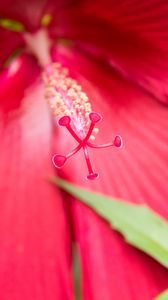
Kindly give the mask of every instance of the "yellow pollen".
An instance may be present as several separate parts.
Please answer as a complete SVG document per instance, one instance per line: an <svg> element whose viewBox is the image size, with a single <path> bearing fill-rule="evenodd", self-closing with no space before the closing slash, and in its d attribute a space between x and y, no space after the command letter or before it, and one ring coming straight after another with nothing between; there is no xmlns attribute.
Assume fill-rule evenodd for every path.
<svg viewBox="0 0 168 300"><path fill-rule="evenodd" d="M92 110L91 104L88 97L82 89L81 85L75 80L69 76L69 70L63 67L60 63L57 62L47 66L43 75L43 79L45 87L45 96L53 114L59 118L65 115L69 115L71 118L73 123L73 127L76 132L82 134L84 137L87 132L90 123L89 118L89 114ZM96 127L93 132L95 133L98 131ZM92 134L91 139L94 139L94 136Z"/></svg>

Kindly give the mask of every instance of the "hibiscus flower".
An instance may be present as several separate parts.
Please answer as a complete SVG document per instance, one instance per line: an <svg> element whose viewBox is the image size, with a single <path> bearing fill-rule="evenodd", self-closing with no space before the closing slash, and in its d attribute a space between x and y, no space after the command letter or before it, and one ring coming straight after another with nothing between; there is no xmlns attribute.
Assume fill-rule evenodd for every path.
<svg viewBox="0 0 168 300"><path fill-rule="evenodd" d="M2 299L73 299L71 268L71 243L74 238L79 249L82 273L82 292L84 300L108 300L112 299L123 300L151 300L167 287L167 270L146 255L126 244L123 239L92 211L79 202L64 195L64 202L61 192L50 184L48 180L49 176L57 174L81 186L136 203L145 203L166 218L168 217L167 198L167 138L167 47L168 5L163 1L152 0L148 2L142 1L69 1L14 1L8 0L0 4L1 28L1 38L0 61L1 66L0 85L0 193L1 197L0 240L0 290ZM66 155L75 144L70 134L57 125L45 98L45 88L41 75L54 60L68 69L71 75L83 89L89 99L93 110L101 114L103 119L99 126L99 133L96 137L96 143L102 144L118 133L124 138L124 150L112 149L93 149L91 157L94 168L99 172L100 178L94 181L86 181L85 177L87 170L80 152L70 159L64 167L57 172L52 163L51 158L56 152ZM20 49L20 55L13 59L8 68L4 69L4 64L15 49ZM15 25L13 29L9 20L15 20Z"/></svg>

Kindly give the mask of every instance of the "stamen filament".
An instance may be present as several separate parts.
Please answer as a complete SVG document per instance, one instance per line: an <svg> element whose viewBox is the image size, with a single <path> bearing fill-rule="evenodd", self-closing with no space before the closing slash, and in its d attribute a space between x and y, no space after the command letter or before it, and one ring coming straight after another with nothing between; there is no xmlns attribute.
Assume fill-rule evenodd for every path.
<svg viewBox="0 0 168 300"><path fill-rule="evenodd" d="M87 145L92 148L105 148L109 147L114 146L114 143L113 142L105 144L100 145L96 145L89 142L87 142Z"/></svg>
<svg viewBox="0 0 168 300"><path fill-rule="evenodd" d="M83 141L84 142L88 141L88 140L90 137L95 126L95 124L93 123L91 123L87 134Z"/></svg>
<svg viewBox="0 0 168 300"><path fill-rule="evenodd" d="M89 173L89 175L87 175L87 179L91 179L92 180L98 177L99 176L96 172L95 174L92 168L91 163L89 156L88 150L86 146L83 146L84 155L86 160L87 165Z"/></svg>
<svg viewBox="0 0 168 300"><path fill-rule="evenodd" d="M82 147L82 145L80 144L76 147L68 154L66 156L67 159L71 157L79 151Z"/></svg>
<svg viewBox="0 0 168 300"><path fill-rule="evenodd" d="M86 161L88 168L89 173L93 173L93 171L89 157L89 154L86 146L83 147L83 148Z"/></svg>
<svg viewBox="0 0 168 300"><path fill-rule="evenodd" d="M87 142L87 145L92 148L100 148L98 149L102 148L105 148L113 146L120 148L123 146L121 145L123 145L121 136L117 135L116 135L113 141L113 142L108 143L100 145L96 145L89 142Z"/></svg>
<svg viewBox="0 0 168 300"><path fill-rule="evenodd" d="M81 140L72 128L70 124L68 125L66 125L66 127L70 133L76 140L76 142L77 140L80 144Z"/></svg>

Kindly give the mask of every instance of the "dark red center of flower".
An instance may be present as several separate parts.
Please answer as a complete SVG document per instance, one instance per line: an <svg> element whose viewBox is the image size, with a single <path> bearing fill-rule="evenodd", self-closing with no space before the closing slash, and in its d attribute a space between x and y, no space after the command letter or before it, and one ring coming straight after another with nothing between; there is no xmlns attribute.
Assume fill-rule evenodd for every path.
<svg viewBox="0 0 168 300"><path fill-rule="evenodd" d="M94 172L92 168L91 162L90 160L88 151L88 147L93 148L106 148L112 146L114 146L120 148L122 147L122 138L118 135L116 135L113 141L109 143L101 145L96 145L89 142L89 139L91 135L96 123L100 122L102 120L102 116L99 114L95 112L91 112L89 115L90 122L91 120L90 126L86 135L83 139L79 137L73 129L71 125L71 120L70 116L64 116L59 119L58 124L61 126L65 126L67 129L78 143L78 146L75 148L68 154L66 156L58 154L55 154L52 159L54 164L56 168L62 168L67 160L69 158L75 154L82 148L84 153L85 158L89 173L87 176L87 179L92 180L98 178L99 174Z"/></svg>

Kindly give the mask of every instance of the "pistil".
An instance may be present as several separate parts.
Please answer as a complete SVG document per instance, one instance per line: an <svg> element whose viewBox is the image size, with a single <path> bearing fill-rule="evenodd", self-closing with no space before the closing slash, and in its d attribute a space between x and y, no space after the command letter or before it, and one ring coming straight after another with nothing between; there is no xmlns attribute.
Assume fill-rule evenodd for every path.
<svg viewBox="0 0 168 300"><path fill-rule="evenodd" d="M83 150L89 174L87 175L87 179L92 180L98 178L99 174L94 172L91 163L89 156L88 149L88 147L95 148L104 148L112 146L115 146L121 148L122 146L122 141L121 137L117 135L114 139L112 143L105 144L101 145L95 145L89 142L90 137L94 128L96 123L100 122L102 119L101 115L95 112L91 112L89 115L90 122L90 126L86 135L83 139L78 136L75 132L71 126L71 118L68 116L64 116L60 118L58 122L59 126L63 126L67 128L67 129L74 138L78 143L78 146L65 156L58 154L54 155L53 158L53 162L56 168L62 168L67 160L67 159L71 157L75 154L82 148L83 148Z"/></svg>

